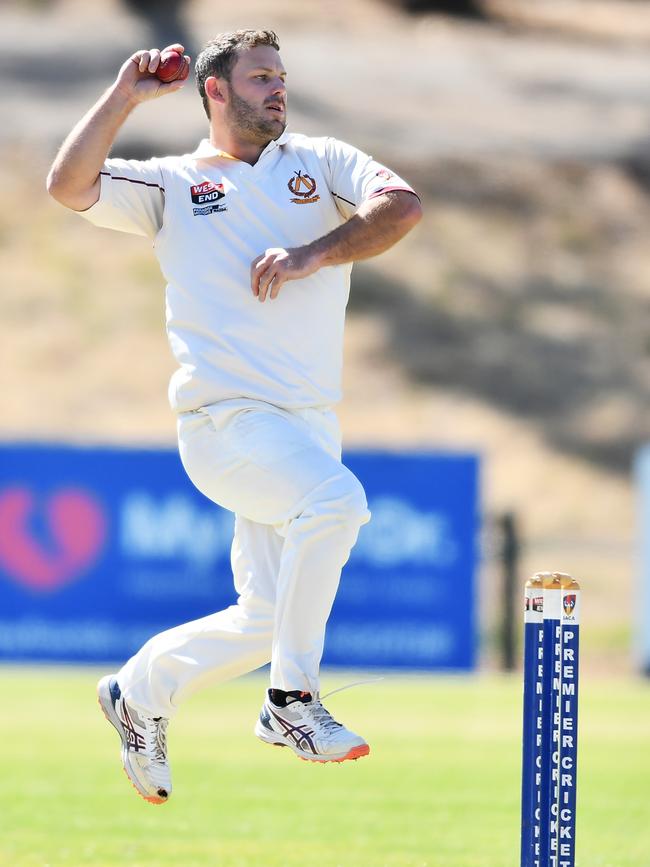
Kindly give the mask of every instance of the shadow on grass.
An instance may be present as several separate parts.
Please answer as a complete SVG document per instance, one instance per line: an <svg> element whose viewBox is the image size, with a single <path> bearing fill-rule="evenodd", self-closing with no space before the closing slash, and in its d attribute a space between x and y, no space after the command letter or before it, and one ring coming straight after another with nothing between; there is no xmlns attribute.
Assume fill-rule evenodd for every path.
<svg viewBox="0 0 650 867"><path fill-rule="evenodd" d="M644 408L648 406L647 384L627 352L625 336L614 324L601 340L589 336L568 340L531 331L513 307L507 290L482 277L474 276L486 296L493 296L501 313L488 318L470 318L447 310L433 299L424 300L414 297L406 282L400 283L384 277L378 267L368 264L355 268L350 305L351 312L378 312L389 326L391 353L414 383L461 391L534 423L554 447L617 472L628 473L634 452L650 435L650 429L642 424ZM609 437L602 431L595 437L586 415L593 405L611 399L625 399L638 407L639 426ZM573 302L559 285L530 278L522 296L572 307ZM586 296L602 299L603 287L586 287ZM630 315L647 315L641 303Z"/></svg>

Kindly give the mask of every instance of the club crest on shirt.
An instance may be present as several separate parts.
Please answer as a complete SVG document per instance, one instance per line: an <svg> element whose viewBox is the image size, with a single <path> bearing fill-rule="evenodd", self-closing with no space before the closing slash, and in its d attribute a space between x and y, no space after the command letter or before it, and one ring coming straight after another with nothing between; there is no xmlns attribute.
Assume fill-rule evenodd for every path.
<svg viewBox="0 0 650 867"><path fill-rule="evenodd" d="M319 201L320 197L316 192L317 185L315 180L310 176L300 171L295 171L293 176L288 182L288 188L294 195L290 202L301 204L313 203Z"/></svg>
<svg viewBox="0 0 650 867"><path fill-rule="evenodd" d="M220 199L224 198L225 192L223 184L206 180L200 183L190 186L190 193L193 204L199 206L193 208L193 215L206 215L215 212L220 212L228 210L226 206L218 203Z"/></svg>

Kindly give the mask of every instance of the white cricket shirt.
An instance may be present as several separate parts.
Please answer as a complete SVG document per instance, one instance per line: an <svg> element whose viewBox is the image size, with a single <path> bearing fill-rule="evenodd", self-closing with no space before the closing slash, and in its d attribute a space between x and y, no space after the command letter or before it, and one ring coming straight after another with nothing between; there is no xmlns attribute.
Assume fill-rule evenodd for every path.
<svg viewBox="0 0 650 867"><path fill-rule="evenodd" d="M254 166L216 150L206 139L193 154L138 161L108 158L102 170L100 199L81 215L97 225L151 237L167 285L166 311L168 339L179 367L170 380L169 399L178 413L235 397L262 400L287 409L330 406L340 400L344 316L349 294L350 264L326 267L306 278L284 284L277 299L260 303L250 289L250 263L268 248L302 246L322 236L352 216L362 201L393 189L413 190L401 179L355 147L330 138L314 138L285 132L280 138L269 143Z"/></svg>

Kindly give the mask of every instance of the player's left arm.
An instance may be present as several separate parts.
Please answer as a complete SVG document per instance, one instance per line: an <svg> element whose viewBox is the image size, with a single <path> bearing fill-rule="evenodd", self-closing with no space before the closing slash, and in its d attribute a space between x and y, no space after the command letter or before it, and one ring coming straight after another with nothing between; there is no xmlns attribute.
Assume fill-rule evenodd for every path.
<svg viewBox="0 0 650 867"><path fill-rule="evenodd" d="M378 255L391 247L409 232L420 220L422 213L420 201L414 193L406 190L392 190L370 198L361 204L355 214L346 222L310 244L293 248L270 248L254 260L251 266L251 285L253 293L260 301L276 298L282 285L288 281L307 277L323 267L348 263Z"/></svg>

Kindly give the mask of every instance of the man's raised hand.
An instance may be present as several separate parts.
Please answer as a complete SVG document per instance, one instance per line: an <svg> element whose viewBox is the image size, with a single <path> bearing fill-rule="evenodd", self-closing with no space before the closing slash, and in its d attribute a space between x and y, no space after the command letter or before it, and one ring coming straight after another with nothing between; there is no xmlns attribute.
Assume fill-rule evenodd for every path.
<svg viewBox="0 0 650 867"><path fill-rule="evenodd" d="M179 77L170 82L163 82L157 78L156 73L160 64L161 54L165 51L176 51L183 55L184 47L179 43L173 44L162 50L154 48L149 50L140 50L136 52L122 65L116 80L116 88L121 92L132 102L138 103L172 93L182 88L189 76L190 66L190 57L184 55L185 65Z"/></svg>

